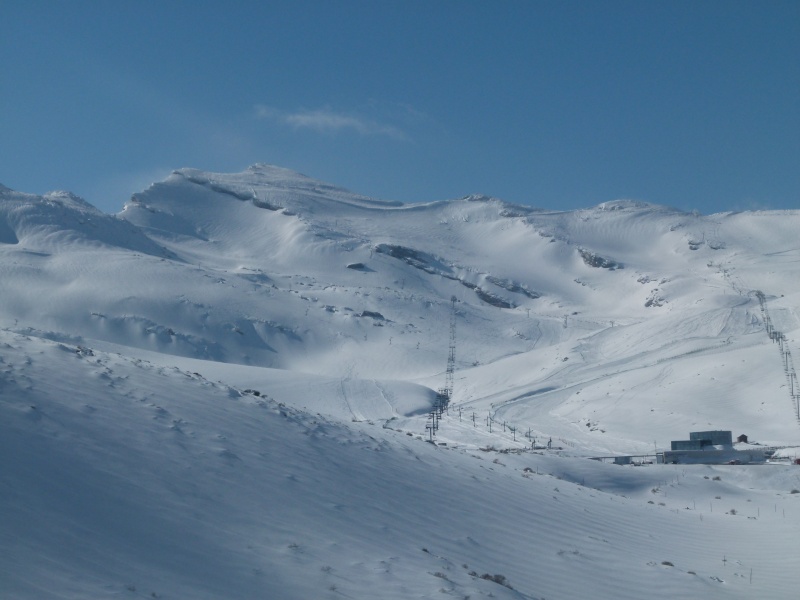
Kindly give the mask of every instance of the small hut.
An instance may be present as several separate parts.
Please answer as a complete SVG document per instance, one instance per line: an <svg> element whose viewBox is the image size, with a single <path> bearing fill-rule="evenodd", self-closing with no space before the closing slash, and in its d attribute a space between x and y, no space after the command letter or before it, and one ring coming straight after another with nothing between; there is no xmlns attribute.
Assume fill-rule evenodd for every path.
<svg viewBox="0 0 800 600"><path fill-rule="evenodd" d="M739 443L748 443L748 436L744 434L740 434L736 439L736 442Z"/></svg>

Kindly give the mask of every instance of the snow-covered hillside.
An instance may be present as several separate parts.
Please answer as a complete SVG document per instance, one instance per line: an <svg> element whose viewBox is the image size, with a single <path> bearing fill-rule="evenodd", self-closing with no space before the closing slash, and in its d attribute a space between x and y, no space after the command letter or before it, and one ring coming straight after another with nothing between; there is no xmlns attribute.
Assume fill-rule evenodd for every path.
<svg viewBox="0 0 800 600"><path fill-rule="evenodd" d="M183 169L131 198L119 215L105 215L66 191L37 196L0 188L0 515L0 595L5 598L427 598L446 597L551 598L793 598L800 578L794 557L800 507L800 468L789 465L623 467L589 460L585 457L653 453L696 430L729 429L763 445L800 446L794 357L800 357L800 211L730 213L703 216L632 201L610 202L578 212L543 211L481 196L419 204L374 200L275 166L257 165L240 174L222 174ZM453 399L432 445L425 426L438 388L445 384L453 296L457 326Z"/></svg>

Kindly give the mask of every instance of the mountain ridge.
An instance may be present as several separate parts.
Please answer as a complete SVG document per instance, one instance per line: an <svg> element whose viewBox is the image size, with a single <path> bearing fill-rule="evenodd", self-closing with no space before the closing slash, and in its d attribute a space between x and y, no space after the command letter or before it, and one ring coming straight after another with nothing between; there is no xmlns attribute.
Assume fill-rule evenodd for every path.
<svg viewBox="0 0 800 600"><path fill-rule="evenodd" d="M416 204L384 203L288 171L262 166L227 175L185 169L135 195L118 215L104 215L68 192L39 196L0 189L0 480L11 492L0 497L0 594L25 600L116 596L173 598L336 597L416 597L577 598L793 598L799 583L793 564L798 495L793 466L661 465L633 469L585 459L626 455L650 458L690 432L722 429L749 435L754 453L772 446L797 446L800 432L791 358L800 328L800 211L698 215L626 200L578 211L541 211L479 196ZM431 415L453 345L453 396L434 433Z"/></svg>

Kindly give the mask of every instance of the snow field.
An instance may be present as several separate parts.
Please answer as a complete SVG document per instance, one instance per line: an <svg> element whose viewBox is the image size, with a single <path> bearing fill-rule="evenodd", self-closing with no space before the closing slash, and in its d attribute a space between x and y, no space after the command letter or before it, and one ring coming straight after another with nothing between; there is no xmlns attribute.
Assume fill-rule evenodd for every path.
<svg viewBox="0 0 800 600"><path fill-rule="evenodd" d="M799 495L789 493L797 478L789 466L627 468L576 459L433 446L390 427L334 421L216 383L181 369L24 337L3 335L5 380L16 387L4 390L4 401L3 478L16 484L3 502L4 578L10 597L82 597L86 595L228 597L335 597L335 592L365 597L379 588L382 597L435 597L443 589L453 594L502 597L563 598L595 594L601 597L637 598L644 590L663 598L699 593L718 598L785 597L797 579L791 567L792 524L800 517ZM470 573L505 576L515 592ZM59 371L66 380L48 382L47 371ZM41 564L48 564L46 579L40 578ZM445 428L456 426L451 416Z"/></svg>
<svg viewBox="0 0 800 600"><path fill-rule="evenodd" d="M479 197L414 205L376 201L282 169L258 164L242 174L215 174L185 169L134 197L117 216L104 215L66 192L39 197L0 188L0 549L0 596L12 598L514 598L794 598L800 581L794 560L800 501L800 471L789 465L623 467L585 459L590 456L649 453L694 430L730 429L762 444L798 445L798 426L778 348L767 336L755 289L765 293L772 321L799 357L800 265L796 211L699 216L634 202L613 202L573 214L540 211ZM455 396L432 445L424 441L435 389L444 385L452 295L457 297ZM530 451L529 429L540 447L552 437L554 449Z"/></svg>

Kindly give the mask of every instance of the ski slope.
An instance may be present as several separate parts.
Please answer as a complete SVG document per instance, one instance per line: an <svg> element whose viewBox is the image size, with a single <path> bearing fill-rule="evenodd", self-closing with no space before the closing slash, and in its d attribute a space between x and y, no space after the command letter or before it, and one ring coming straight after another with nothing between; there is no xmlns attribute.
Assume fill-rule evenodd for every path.
<svg viewBox="0 0 800 600"><path fill-rule="evenodd" d="M106 215L66 191L37 196L0 188L0 488L0 596L11 598L562 598L794 598L800 577L795 558L800 502L800 469L787 464L616 466L586 457L653 453L696 430L729 429L763 445L800 447L800 429L785 356L767 334L756 291L763 291L770 318L790 356L799 356L800 304L800 210L702 215L624 200L572 212L543 211L481 196L414 204L371 199L278 167L257 164L243 173L225 174L183 169L131 198L118 215ZM453 400L431 445L425 428L437 387L444 386L452 295L456 297L456 367Z"/></svg>

